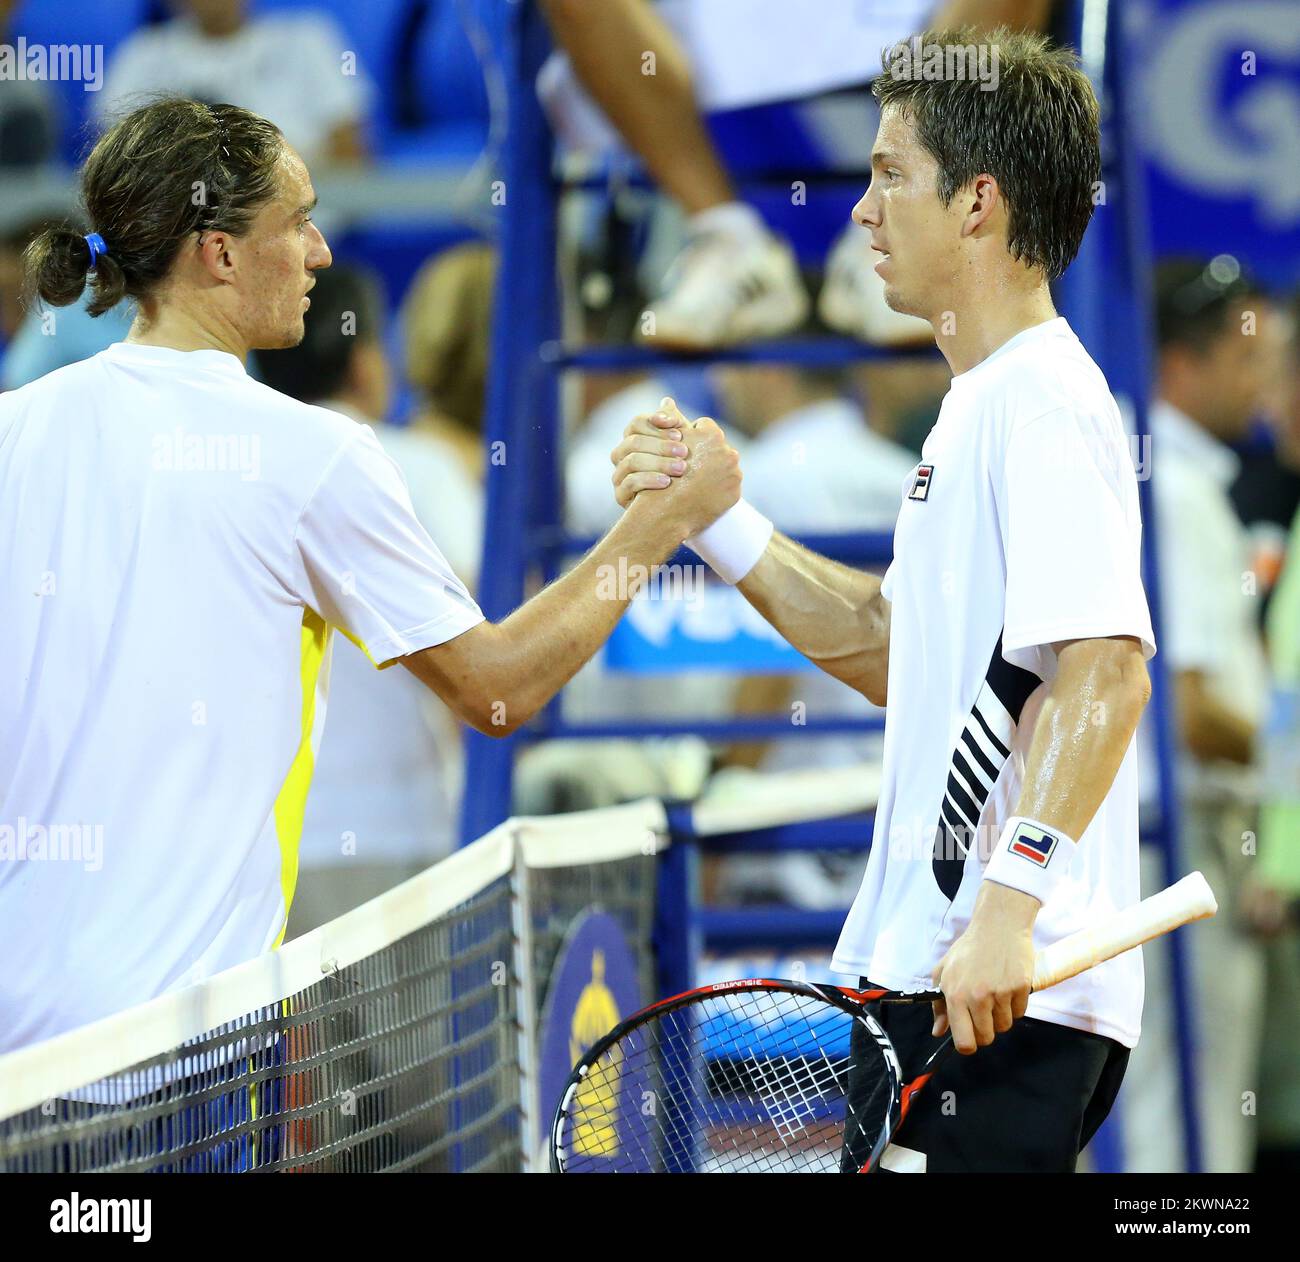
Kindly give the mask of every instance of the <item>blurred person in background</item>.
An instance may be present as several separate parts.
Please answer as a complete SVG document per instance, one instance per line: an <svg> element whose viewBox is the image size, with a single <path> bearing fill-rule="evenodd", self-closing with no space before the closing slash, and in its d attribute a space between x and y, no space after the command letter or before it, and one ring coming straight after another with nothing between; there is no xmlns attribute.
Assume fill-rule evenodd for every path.
<svg viewBox="0 0 1300 1262"><path fill-rule="evenodd" d="M904 480L914 471L918 459L912 451L872 430L861 406L845 394L845 375L838 369L822 370L763 364L725 367L716 372L726 416L745 428L750 440L746 448L746 498L787 532L803 534L892 530L902 496Z"/></svg>
<svg viewBox="0 0 1300 1262"><path fill-rule="evenodd" d="M24 317L22 253L30 239L45 227L43 223L38 226L24 224L0 233L0 348L7 347L21 326Z"/></svg>
<svg viewBox="0 0 1300 1262"><path fill-rule="evenodd" d="M141 28L117 49L108 67L103 90L96 96L95 109L101 122L124 109L137 105L142 94L175 93L210 104L231 103L273 120L308 165L361 163L367 156L365 125L371 108L372 88L361 67L348 54L342 33L330 17L305 5L301 11L251 15L248 0L169 0L177 15L165 24Z"/></svg>
<svg viewBox="0 0 1300 1262"><path fill-rule="evenodd" d="M1260 1067L1258 1172L1300 1173L1300 514L1298 510L1289 531L1284 566L1267 610L1266 635L1274 691L1268 723L1262 735L1263 775L1258 857L1253 877L1243 892L1243 909L1252 928L1264 938L1267 958L1265 1014ZM1300 321L1293 319L1289 328L1284 444L1294 447L1294 435L1300 432ZM1292 314L1300 314L1300 300L1296 300Z"/></svg>
<svg viewBox="0 0 1300 1262"><path fill-rule="evenodd" d="M434 436L459 458L461 469L481 487L487 471L509 457L504 449L492 455L485 451L483 435L493 292L498 262L493 247L470 241L442 252L422 266L402 307L405 368L416 395L416 412L410 432ZM685 798L698 790L708 761L701 742L692 739L684 742L586 741L548 741L522 750L516 764L514 810L522 814L541 814L611 805L656 793ZM591 420L600 436L598 448L587 431L569 450L566 469L571 528L599 535L617 520L619 508L612 497L608 431L620 436L636 406L658 407L663 391L648 400L637 373L611 377L587 376L582 383L581 398L596 408ZM657 679L651 683L609 674L596 661L582 668L566 690L565 705L570 716L639 712L674 699L688 705L685 696ZM482 537L483 508L473 524Z"/></svg>
<svg viewBox="0 0 1300 1262"><path fill-rule="evenodd" d="M57 157L57 145L59 110L57 99L49 82L38 79L7 76L0 78L0 174L12 179L18 172L43 166ZM0 45L14 45L15 38L11 25L17 0L0 0Z"/></svg>
<svg viewBox="0 0 1300 1262"><path fill-rule="evenodd" d="M638 367L568 375L561 390L565 413L564 504L568 529L578 535L595 535L608 528L618 515L606 488L611 474L609 452L622 436L629 416L656 410L665 395L696 395L706 386L703 372L687 383L677 375L671 384L664 374ZM630 227L616 199L596 233L573 231L581 243L573 253L574 283L566 289L566 322L585 343L616 345L633 340L645 298L632 257L635 247ZM737 432L729 436L733 446L743 451L744 435Z"/></svg>
<svg viewBox="0 0 1300 1262"><path fill-rule="evenodd" d="M937 419L951 377L941 357L908 356L873 359L854 367L850 372L854 392L862 401L874 432L913 452L918 461L924 440Z"/></svg>
<svg viewBox="0 0 1300 1262"><path fill-rule="evenodd" d="M664 277L660 291L643 316L639 331L644 339L664 345L701 349L783 334L803 324L811 305L789 244L771 231L755 208L741 198L712 141L697 100L693 73L682 41L649 0L542 0L542 9L574 75L664 191L686 215L686 244ZM849 224L832 250L819 302L820 317L832 328L885 345L931 339L925 323L888 309L867 236ZM1053 7L1052 0L899 0L880 29L880 47L925 27L990 29L1004 23L1019 29L1044 30ZM591 108L566 99L562 65L552 62L539 87L561 135ZM729 42L737 59L748 58L754 42L772 38L759 15L750 30L733 30ZM878 47L866 49L864 75L875 74ZM786 48L786 57L798 56L798 49Z"/></svg>
<svg viewBox="0 0 1300 1262"><path fill-rule="evenodd" d="M1259 332L1266 365L1266 383L1258 416L1243 442L1237 446L1241 469L1229 490L1235 510L1250 534L1253 550L1251 569L1258 577L1261 600L1261 620L1267 620L1270 599L1284 562L1292 522L1300 506L1300 400L1296 385L1297 322L1300 310L1277 305Z"/></svg>
<svg viewBox="0 0 1300 1262"><path fill-rule="evenodd" d="M785 532L797 536L892 532L907 479L917 467L916 454L873 431L861 406L846 394L847 375L840 369L801 369L772 364L726 366L715 373L728 432L743 428L749 440L741 447L747 500ZM848 906L858 886L865 855L790 853L777 856L737 856L718 877L718 890L753 902L774 897L801 906L823 908ZM818 670L796 674L744 676L737 689L737 707L741 713L789 713L792 702L802 702L807 718L883 717L883 712L858 691ZM718 773L731 792L745 792L745 766L766 772L847 766L880 761L883 742L879 733L733 746L726 760L730 770Z"/></svg>
<svg viewBox="0 0 1300 1262"><path fill-rule="evenodd" d="M1157 269L1155 298L1158 352L1157 395L1150 410L1151 460L1163 619L1163 650L1172 687L1176 735L1181 867L1203 871L1220 902L1220 913L1187 939L1192 968L1191 1006L1200 1076L1199 1101L1203 1156L1207 1171L1250 1171L1254 1159L1255 1113L1244 1104L1257 1090L1264 979L1264 952L1244 920L1240 899L1252 862L1258 800L1257 753L1269 690L1250 540L1228 494L1240 464L1230 446L1241 441L1264 396L1268 347L1260 331L1268 317L1268 304L1234 258L1224 255L1212 260L1169 260ZM1145 950L1150 972L1143 1029L1122 1103L1129 1168L1141 1172L1183 1168L1174 1079L1168 1071L1172 1021L1166 943ZM1162 886L1158 853L1144 850L1144 884L1148 893ZM1147 741L1143 797L1149 801L1157 783Z"/></svg>
<svg viewBox="0 0 1300 1262"><path fill-rule="evenodd" d="M545 741L523 752L516 766L515 809L521 813L548 813L610 806L654 795L677 799L693 798L702 790L712 766L710 747L696 736L655 739ZM631 415L655 410L678 384L692 394L703 387L703 373L674 374L675 385L656 373L630 368L568 375L561 394L566 434L563 456L564 507L566 528L577 536L598 536L617 520L619 507L611 494L610 447L621 438ZM650 675L608 668L602 653L575 676L564 696L565 715L571 720L592 722L622 718L675 719L687 714L707 718L729 718L732 710L733 677L712 669ZM576 281L569 292L568 316L577 335L587 342L624 343L631 339L644 299L621 239L579 252L573 263ZM728 440L735 449L744 449L744 435L731 433Z"/></svg>
<svg viewBox="0 0 1300 1262"><path fill-rule="evenodd" d="M463 471L481 487L485 464L483 432L488 370L492 296L497 264L494 248L481 242L466 242L444 250L425 262L411 284L401 315L406 376L416 395L416 411L411 431L435 437L455 455Z"/></svg>
<svg viewBox="0 0 1300 1262"><path fill-rule="evenodd" d="M338 645L330 669L330 721L317 752L314 788L307 801L299 858L300 884L290 911L286 939L292 939L387 890L448 854L455 846L463 763L459 725L447 707L407 672L377 672L357 646ZM303 341L295 347L258 354L261 380L293 398L330 409L377 429L383 448L402 470L417 517L470 590L475 586L481 552L482 490L455 447L426 430L384 425L393 387L383 342L384 296L377 280L362 269L336 266L317 272Z"/></svg>

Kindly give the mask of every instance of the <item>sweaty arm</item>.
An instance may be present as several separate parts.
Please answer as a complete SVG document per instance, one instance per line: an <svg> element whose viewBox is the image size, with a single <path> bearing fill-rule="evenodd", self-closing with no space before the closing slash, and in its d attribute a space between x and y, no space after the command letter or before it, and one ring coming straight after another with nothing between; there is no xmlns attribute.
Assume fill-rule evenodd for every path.
<svg viewBox="0 0 1300 1262"><path fill-rule="evenodd" d="M827 673L856 689L878 706L886 704L891 606L881 593L881 578L830 560L775 532L760 560L737 586L744 596L785 639Z"/></svg>
<svg viewBox="0 0 1300 1262"><path fill-rule="evenodd" d="M690 534L734 504L739 495L738 457L716 425L700 425L688 436L684 477L660 494L646 497L634 504L579 565L497 624L482 622L455 638L404 657L402 663L467 722L486 735L507 736L543 707L602 646L655 566L665 562Z"/></svg>
<svg viewBox="0 0 1300 1262"><path fill-rule="evenodd" d="M1127 753L1151 690L1144 661L1155 651L1139 566L1137 486L1114 413L1100 401L1095 409L1059 409L1014 427L994 479L1006 564L1002 654L1010 663L1032 670L1050 648L1056 667L1030 736L1021 791L989 856L968 925L935 969L934 980L945 997L936 1014L936 1034L949 1026L959 1052L974 1052L1026 1012L1033 973L1035 921L1044 903L1072 870L1072 857L1107 795Z"/></svg>
<svg viewBox="0 0 1300 1262"><path fill-rule="evenodd" d="M1151 691L1140 640L1128 637L1073 640L1053 646L1059 666L1034 728L1020 799L1014 813L1057 827L1069 837L1081 838L1109 790L1135 732Z"/></svg>
<svg viewBox="0 0 1300 1262"><path fill-rule="evenodd" d="M1027 758L1024 782L1014 814L1038 821L1074 840L1082 837L1112 785L1151 693L1141 642L1133 637L1078 639L1054 644L1059 668L1036 721ZM956 1049L967 1054L992 1042L996 1032L1004 1032L1026 1011L1033 954L1033 926L1041 905L1037 897L987 876L981 884L966 933L959 937L934 973L946 999L936 1005L935 1034L951 1028Z"/></svg>
<svg viewBox="0 0 1300 1262"><path fill-rule="evenodd" d="M652 566L665 562L683 540L647 514L627 513L581 563L499 623L482 622L456 638L402 658L402 664L443 699L459 717L481 732L496 736L507 736L539 711L599 649L608 638ZM629 581L619 584L620 560Z"/></svg>
<svg viewBox="0 0 1300 1262"><path fill-rule="evenodd" d="M338 450L299 517L289 584L307 607L349 636L379 667L400 661L462 719L487 735L508 736L540 709L604 643L636 593L689 536L729 509L739 497L738 457L717 425L696 426L686 440L682 474L665 490L633 506L578 565L498 624L489 623L416 517L404 479L367 427L357 426Z"/></svg>

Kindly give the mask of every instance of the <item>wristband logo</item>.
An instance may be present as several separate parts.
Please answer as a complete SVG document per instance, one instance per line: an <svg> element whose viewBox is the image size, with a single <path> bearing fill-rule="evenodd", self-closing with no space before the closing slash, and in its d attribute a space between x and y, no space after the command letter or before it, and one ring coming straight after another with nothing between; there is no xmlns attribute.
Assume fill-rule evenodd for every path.
<svg viewBox="0 0 1300 1262"><path fill-rule="evenodd" d="M1046 868L1057 844L1058 838L1040 829L1024 824L1017 831L1009 847L1011 853L1016 854L1042 868Z"/></svg>

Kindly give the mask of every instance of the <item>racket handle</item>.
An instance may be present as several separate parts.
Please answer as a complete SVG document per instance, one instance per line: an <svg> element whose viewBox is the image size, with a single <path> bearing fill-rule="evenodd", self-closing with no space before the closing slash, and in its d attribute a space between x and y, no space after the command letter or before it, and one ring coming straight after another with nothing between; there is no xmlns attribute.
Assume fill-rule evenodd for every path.
<svg viewBox="0 0 1300 1262"><path fill-rule="evenodd" d="M1212 916L1217 912L1217 903L1208 882L1197 870L1156 894L1046 948L1036 955L1032 990L1038 991L1062 982L1100 963L1187 923Z"/></svg>

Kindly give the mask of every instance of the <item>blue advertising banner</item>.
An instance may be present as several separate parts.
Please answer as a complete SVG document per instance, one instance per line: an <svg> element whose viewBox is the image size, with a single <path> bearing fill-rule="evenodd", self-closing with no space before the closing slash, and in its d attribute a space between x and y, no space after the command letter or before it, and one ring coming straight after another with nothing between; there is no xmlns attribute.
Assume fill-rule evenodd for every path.
<svg viewBox="0 0 1300 1262"><path fill-rule="evenodd" d="M633 674L669 674L708 670L723 670L737 674L782 673L816 669L810 661L788 644L732 586L704 580L684 585L682 591L669 591L665 586L651 594L638 594L604 650L604 665L609 670Z"/></svg>
<svg viewBox="0 0 1300 1262"><path fill-rule="evenodd" d="M1155 254L1211 256L1226 252L1238 255L1268 288L1283 289L1300 284L1300 0L1135 0L1129 47L1130 74L1137 80L1142 145L1147 159L1148 197Z"/></svg>
<svg viewBox="0 0 1300 1262"><path fill-rule="evenodd" d="M566 1081L579 1059L620 1021L644 1006L635 959L618 922L605 912L591 911L574 921L554 968L540 1028L539 1088L542 1125L549 1128ZM584 1122L581 1085L571 1108L572 1148L590 1159L618 1153L627 1140L630 1128L640 1125L652 1085L632 1073L619 1078L620 1104L616 1122L611 1126L607 1106L598 1110L599 1121Z"/></svg>

